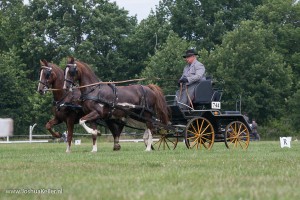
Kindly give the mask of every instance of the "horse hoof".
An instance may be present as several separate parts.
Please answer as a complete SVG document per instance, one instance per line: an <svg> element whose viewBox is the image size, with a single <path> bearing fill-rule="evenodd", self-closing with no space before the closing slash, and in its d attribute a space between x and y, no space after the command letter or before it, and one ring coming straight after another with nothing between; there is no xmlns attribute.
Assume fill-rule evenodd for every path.
<svg viewBox="0 0 300 200"><path fill-rule="evenodd" d="M53 137L57 138L61 138L62 136L63 135L58 132L55 132L53 136Z"/></svg>
<svg viewBox="0 0 300 200"><path fill-rule="evenodd" d="M113 150L115 151L119 151L121 148L122 147L118 144L115 144Z"/></svg>

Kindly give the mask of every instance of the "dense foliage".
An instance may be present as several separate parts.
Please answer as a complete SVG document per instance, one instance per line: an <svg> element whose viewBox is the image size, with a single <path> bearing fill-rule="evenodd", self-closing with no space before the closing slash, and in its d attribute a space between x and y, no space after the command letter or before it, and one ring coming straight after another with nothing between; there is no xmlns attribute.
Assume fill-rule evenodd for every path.
<svg viewBox="0 0 300 200"><path fill-rule="evenodd" d="M42 126L51 116L51 95L41 97L35 91L39 74L39 60L44 59L59 64L63 69L67 55L71 55L89 64L102 80L124 80L139 77L147 77L149 82L155 83L162 87L166 94L174 94L176 89L176 81L181 74L184 62L181 56L187 48L194 47L200 52L200 61L206 66L207 72L223 91L223 109L234 109L237 100L242 102L242 111L249 113L250 118L255 117L259 124L263 124L268 136L268 130L277 131L295 134L300 130L298 122L300 114L299 92L300 58L300 4L295 0L255 0L227 1L209 0L161 0L155 10L145 19L138 24L136 17L129 17L128 12L107 0L30 0L28 5L24 5L22 0L2 0L0 4L0 93L0 117L12 117L15 121L15 134L26 134L29 125L37 122Z"/></svg>

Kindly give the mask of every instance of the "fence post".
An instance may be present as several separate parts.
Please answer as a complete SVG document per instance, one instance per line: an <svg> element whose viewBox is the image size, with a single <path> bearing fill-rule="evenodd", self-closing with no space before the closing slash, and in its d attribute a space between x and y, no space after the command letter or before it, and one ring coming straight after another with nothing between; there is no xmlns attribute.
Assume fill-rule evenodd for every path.
<svg viewBox="0 0 300 200"><path fill-rule="evenodd" d="M32 141L32 134L34 127L38 124L35 123L32 127L30 124L29 131L29 140L31 144Z"/></svg>

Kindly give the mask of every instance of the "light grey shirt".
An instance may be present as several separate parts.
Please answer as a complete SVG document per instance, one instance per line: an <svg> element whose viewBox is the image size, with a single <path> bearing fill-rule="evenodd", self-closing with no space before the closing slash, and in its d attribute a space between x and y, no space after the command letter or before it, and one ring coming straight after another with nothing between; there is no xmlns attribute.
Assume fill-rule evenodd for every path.
<svg viewBox="0 0 300 200"><path fill-rule="evenodd" d="M183 76L182 74L181 78L185 77L189 80L188 81L187 85L190 85L203 79L205 79L204 74L205 76L205 69L204 65L197 60L193 60L195 61L190 65L186 65L183 71Z"/></svg>

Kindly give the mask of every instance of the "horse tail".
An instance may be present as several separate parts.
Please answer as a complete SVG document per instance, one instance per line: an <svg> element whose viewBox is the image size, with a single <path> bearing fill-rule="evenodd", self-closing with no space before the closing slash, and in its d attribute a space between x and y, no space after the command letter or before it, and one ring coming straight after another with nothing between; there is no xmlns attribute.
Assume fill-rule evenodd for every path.
<svg viewBox="0 0 300 200"><path fill-rule="evenodd" d="M163 93L162 89L158 86L153 84L146 85L155 93L156 100L155 105L155 110L157 114L159 119L161 120L163 124L167 125L169 121L169 111L168 106Z"/></svg>

